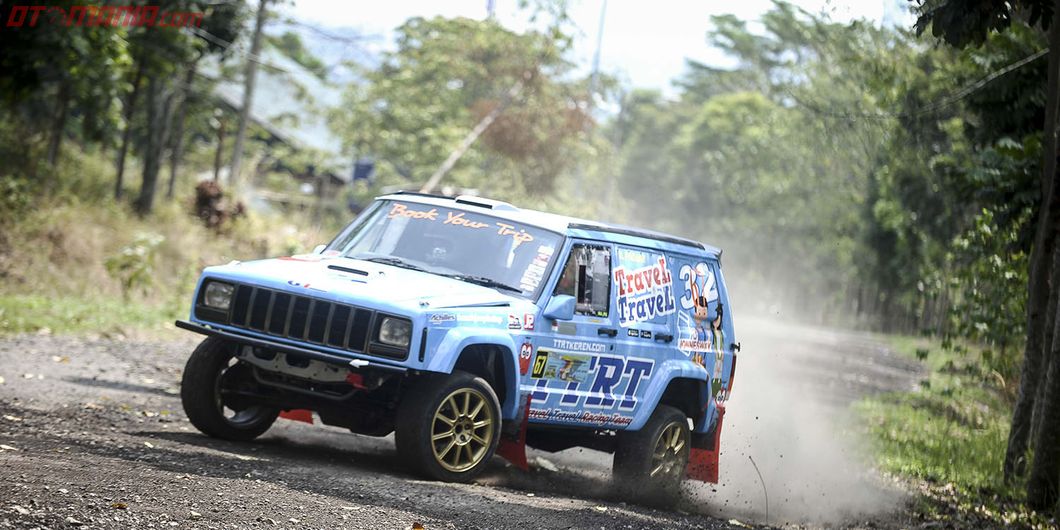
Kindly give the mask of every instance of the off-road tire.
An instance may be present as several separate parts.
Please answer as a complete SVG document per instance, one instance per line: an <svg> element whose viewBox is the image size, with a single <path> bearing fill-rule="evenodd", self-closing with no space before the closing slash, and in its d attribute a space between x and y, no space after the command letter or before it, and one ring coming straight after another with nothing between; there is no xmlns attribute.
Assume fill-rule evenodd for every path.
<svg viewBox="0 0 1060 530"><path fill-rule="evenodd" d="M469 373L457 370L450 375L442 374L433 374L422 376L406 387L405 395L398 408L395 435L396 446L400 457L410 465L413 471L432 479L449 482L469 482L481 473L494 453L499 442L501 425L500 404L496 394L487 381ZM480 440L488 440L485 444L471 440L469 435L465 435L471 456L467 457L468 469L446 469L451 452L437 458L436 453L444 450L450 439L457 442L455 434L449 439L446 422L435 419L439 413L448 419L452 418L452 407L446 402L451 395L461 398L468 394L470 400L477 400L473 408L480 402L484 404L476 417L480 421L488 415L491 424L469 431ZM450 450L464 451L464 446L452 446ZM457 423L469 421L461 419L457 410ZM455 433L458 427L452 426L451 431ZM444 466L439 460L448 459ZM440 441L433 440L441 435Z"/></svg>
<svg viewBox="0 0 1060 530"><path fill-rule="evenodd" d="M225 416L220 399L220 378L236 352L236 345L215 337L207 337L193 352L185 365L181 386L181 399L184 410L191 423L200 431L209 436L228 440L243 441L254 439L268 430L279 414L279 410L270 407L258 406L248 407L231 418Z"/></svg>
<svg viewBox="0 0 1060 530"><path fill-rule="evenodd" d="M691 436L686 415L672 406L659 405L641 430L620 432L613 462L613 478L616 489L622 496L634 496L639 500L654 504L674 502L678 497L690 454ZM661 439L666 432L672 436L676 431L680 448L675 451L673 445ZM665 449L661 460L659 453L660 448ZM655 469L661 465L663 469Z"/></svg>

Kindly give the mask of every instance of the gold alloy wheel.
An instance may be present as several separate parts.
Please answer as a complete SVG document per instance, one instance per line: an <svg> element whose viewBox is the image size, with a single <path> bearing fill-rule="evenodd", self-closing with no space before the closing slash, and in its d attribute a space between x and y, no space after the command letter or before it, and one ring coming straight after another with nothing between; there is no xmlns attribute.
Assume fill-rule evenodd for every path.
<svg viewBox="0 0 1060 530"><path fill-rule="evenodd" d="M431 430L431 443L434 455L438 463L447 471L459 473L469 470L482 461L488 451L494 435L494 426L496 421L493 408L488 405L487 397L474 388L462 388L452 392L443 400L435 412Z"/></svg>
<svg viewBox="0 0 1060 530"><path fill-rule="evenodd" d="M684 448L686 443L682 435L684 426L677 422L672 422L664 428L662 434L656 444L652 459L650 477L654 478L659 475L674 475L683 471L680 467L679 456Z"/></svg>

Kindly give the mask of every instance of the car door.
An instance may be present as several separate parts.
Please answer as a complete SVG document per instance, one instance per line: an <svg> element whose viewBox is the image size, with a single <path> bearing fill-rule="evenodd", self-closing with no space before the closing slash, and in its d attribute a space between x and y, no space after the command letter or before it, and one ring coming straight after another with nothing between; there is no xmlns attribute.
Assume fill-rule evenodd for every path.
<svg viewBox="0 0 1060 530"><path fill-rule="evenodd" d="M676 315L676 341L678 349L707 371L711 396L715 396L728 379L727 369L731 365L733 352L732 325L725 293L720 287L718 262L714 259L681 256L677 259L678 273L678 311Z"/></svg>
<svg viewBox="0 0 1060 530"><path fill-rule="evenodd" d="M615 313L620 330L616 346L616 353L624 358L625 366L632 379L634 369L638 378L627 381L623 393L625 397L618 406L619 412L639 415L648 386L639 380L652 376L658 367L673 355L675 338L673 332L677 303L675 295L674 268L666 254L657 250L618 244L616 248L616 264L613 272Z"/></svg>
<svg viewBox="0 0 1060 530"><path fill-rule="evenodd" d="M535 327L533 341L535 346L529 372L523 381L523 390L530 393L530 420L539 423L620 428L628 425L631 416L620 412L631 373L623 355L616 353L619 331L613 307L614 298L612 281L614 246L604 242L579 240L570 240L552 284L551 296L566 295L575 297L575 314L571 321L546 321Z"/></svg>

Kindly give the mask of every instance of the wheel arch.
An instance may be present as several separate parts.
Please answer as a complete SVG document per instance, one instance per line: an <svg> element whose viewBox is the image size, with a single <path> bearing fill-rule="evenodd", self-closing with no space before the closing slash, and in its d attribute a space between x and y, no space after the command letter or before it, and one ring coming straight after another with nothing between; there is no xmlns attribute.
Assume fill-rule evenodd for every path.
<svg viewBox="0 0 1060 530"><path fill-rule="evenodd" d="M483 377L490 382L501 404L501 415L504 420L516 417L518 413L518 364L515 357L517 351L511 336L497 330L475 329L456 329L449 331L439 344L430 359L427 368L430 372L451 373L458 368ZM477 361L484 361L480 364L491 364L490 370L484 370Z"/></svg>
<svg viewBox="0 0 1060 530"><path fill-rule="evenodd" d="M701 427L700 423L704 420L704 407L707 393L706 382L702 380L684 377L674 377L667 384L653 410L660 405L670 405L694 420L693 432Z"/></svg>
<svg viewBox="0 0 1060 530"><path fill-rule="evenodd" d="M518 385L514 376L515 372L514 360L511 351L505 347L497 344L481 343L467 345L460 353L453 366L453 370L460 370L473 374L486 380L496 393L501 406L502 418L508 415L504 413L508 409L509 401L515 402L513 394L518 394Z"/></svg>

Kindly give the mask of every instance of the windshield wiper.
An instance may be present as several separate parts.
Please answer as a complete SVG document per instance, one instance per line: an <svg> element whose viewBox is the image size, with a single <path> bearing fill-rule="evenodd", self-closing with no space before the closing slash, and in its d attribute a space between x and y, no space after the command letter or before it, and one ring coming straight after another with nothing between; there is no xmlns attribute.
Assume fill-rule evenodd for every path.
<svg viewBox="0 0 1060 530"><path fill-rule="evenodd" d="M362 260L377 263L423 272L429 272L424 268L419 266L395 257L379 256L374 257L356 258Z"/></svg>
<svg viewBox="0 0 1060 530"><path fill-rule="evenodd" d="M447 274L443 276L491 288L500 289L518 293L523 293L522 289L514 287L485 276L479 276L459 274Z"/></svg>

